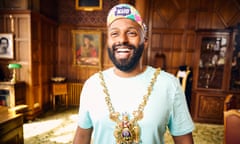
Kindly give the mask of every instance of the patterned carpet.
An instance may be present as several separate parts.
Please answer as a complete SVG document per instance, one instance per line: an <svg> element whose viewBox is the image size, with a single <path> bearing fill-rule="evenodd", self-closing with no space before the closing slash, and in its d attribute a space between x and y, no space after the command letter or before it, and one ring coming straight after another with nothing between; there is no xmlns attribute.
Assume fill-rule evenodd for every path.
<svg viewBox="0 0 240 144"><path fill-rule="evenodd" d="M66 110L60 108L55 111L50 111L41 116L37 119L32 122L25 123L24 126L24 143L27 144L71 144L76 129L76 125L78 108L70 108ZM219 125L205 124L195 123L196 128L193 133L194 139L195 144L222 144L223 142L223 125ZM168 144L173 144L172 138L171 137L167 131L165 138L165 143Z"/></svg>

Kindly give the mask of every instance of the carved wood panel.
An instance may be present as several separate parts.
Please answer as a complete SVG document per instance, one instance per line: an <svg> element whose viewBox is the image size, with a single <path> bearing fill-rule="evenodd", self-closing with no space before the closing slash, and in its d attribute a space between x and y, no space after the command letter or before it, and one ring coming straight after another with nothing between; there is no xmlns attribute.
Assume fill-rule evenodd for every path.
<svg viewBox="0 0 240 144"><path fill-rule="evenodd" d="M201 0L192 1L184 0L172 0L168 1L162 0L158 0L156 1L152 0L152 4L150 4L149 23L148 23L150 31L149 35L150 39L150 46L148 54L148 63L152 64L154 60L155 53L162 53L166 55L166 59L167 63L166 66L168 72L175 73L179 65L187 65L194 66L193 59L194 59L193 54L195 51L196 44L194 38L195 40L195 29L224 29L229 27L234 26L240 21L240 2L233 0L226 1L222 0L215 1Z"/></svg>
<svg viewBox="0 0 240 144"><path fill-rule="evenodd" d="M206 95L199 95L200 98L199 103L199 114L198 112L199 117L204 118L221 119L222 119L223 107L223 101L224 101L222 97L222 99L216 96L209 96L205 94Z"/></svg>
<svg viewBox="0 0 240 144"><path fill-rule="evenodd" d="M205 122L218 123L223 123L223 110L224 104L223 106L224 100L224 96L218 95L213 95L206 93L200 93L200 94L196 96L199 97L198 105L197 110L198 108L197 118L195 118L195 121Z"/></svg>

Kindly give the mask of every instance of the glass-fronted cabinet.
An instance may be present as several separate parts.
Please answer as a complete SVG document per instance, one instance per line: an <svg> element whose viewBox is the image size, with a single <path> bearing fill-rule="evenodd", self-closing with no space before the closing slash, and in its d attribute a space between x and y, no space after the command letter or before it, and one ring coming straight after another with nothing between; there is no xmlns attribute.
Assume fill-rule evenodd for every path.
<svg viewBox="0 0 240 144"><path fill-rule="evenodd" d="M232 38L233 37L232 45L233 49L232 52L231 69L231 75L229 89L232 91L240 91L240 24L236 27L238 28L234 30L233 34Z"/></svg>
<svg viewBox="0 0 240 144"><path fill-rule="evenodd" d="M226 57L226 53L228 41L227 42L228 38L224 36L220 35L221 36L215 36L211 37L209 36L202 37L200 51L200 55L198 71L198 80L197 87L200 88L204 88L221 89L224 76L224 66Z"/></svg>
<svg viewBox="0 0 240 144"><path fill-rule="evenodd" d="M193 118L195 122L216 123L220 124L223 123L223 109L224 105L223 105L226 95L229 91L230 78L231 72L232 40L232 30L200 30L196 32L196 49L194 57L195 59L194 63L193 76L193 93L191 103L191 113Z"/></svg>

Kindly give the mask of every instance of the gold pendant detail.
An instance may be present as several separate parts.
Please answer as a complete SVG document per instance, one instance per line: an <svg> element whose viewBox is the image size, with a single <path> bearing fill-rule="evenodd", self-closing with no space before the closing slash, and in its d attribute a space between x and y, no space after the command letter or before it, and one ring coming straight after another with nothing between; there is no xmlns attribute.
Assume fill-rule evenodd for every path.
<svg viewBox="0 0 240 144"><path fill-rule="evenodd" d="M118 119L119 113L114 113L110 118L117 123L114 132L114 134L116 141L117 144L138 144L140 141L140 128L135 119L129 120L129 117L127 113L124 113L122 116L122 120L120 120Z"/></svg>

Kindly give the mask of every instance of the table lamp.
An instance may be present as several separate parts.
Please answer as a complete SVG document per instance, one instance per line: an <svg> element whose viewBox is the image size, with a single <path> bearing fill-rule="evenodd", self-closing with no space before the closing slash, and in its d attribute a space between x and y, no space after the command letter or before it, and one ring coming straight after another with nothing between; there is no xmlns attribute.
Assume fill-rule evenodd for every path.
<svg viewBox="0 0 240 144"><path fill-rule="evenodd" d="M16 82L16 69L18 69L22 67L21 64L16 63L12 63L8 65L9 70L10 69L13 69L13 72L11 82Z"/></svg>

